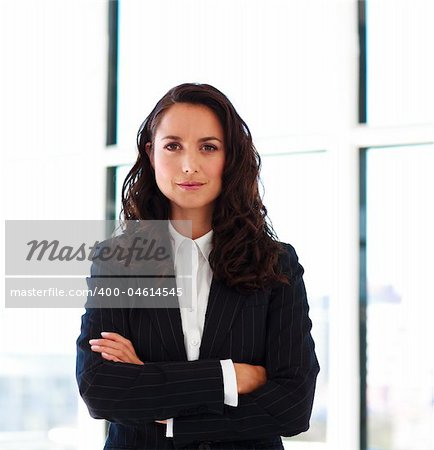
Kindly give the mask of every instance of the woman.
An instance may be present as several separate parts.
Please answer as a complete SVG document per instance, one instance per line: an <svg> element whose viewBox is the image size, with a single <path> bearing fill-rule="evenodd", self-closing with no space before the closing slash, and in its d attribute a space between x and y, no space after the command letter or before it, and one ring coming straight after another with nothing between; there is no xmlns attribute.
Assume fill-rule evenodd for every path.
<svg viewBox="0 0 434 450"><path fill-rule="evenodd" d="M189 307L167 308L87 308L82 320L81 334L78 339L77 378L81 394L92 416L111 421L105 449L283 449L280 436L293 436L308 429L319 366L315 354L304 284L302 279L303 269L292 246L277 241L258 191L260 158L253 144L249 129L224 94L207 84L183 84L170 90L157 104L140 128L138 135L138 158L123 185L123 213L126 220L166 220L176 284L186 290ZM90 284L104 275L104 264L96 260L93 264ZM190 286L181 275L190 263L192 280Z"/></svg>

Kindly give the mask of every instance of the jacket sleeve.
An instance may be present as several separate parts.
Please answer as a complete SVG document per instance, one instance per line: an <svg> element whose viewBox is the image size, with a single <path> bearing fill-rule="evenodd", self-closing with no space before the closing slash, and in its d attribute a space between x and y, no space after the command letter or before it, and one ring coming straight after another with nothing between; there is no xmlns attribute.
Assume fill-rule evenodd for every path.
<svg viewBox="0 0 434 450"><path fill-rule="evenodd" d="M310 333L312 325L308 315L309 310L304 283L302 277L304 271L292 246L286 244L288 252L283 264L290 276L290 285L280 284L273 290L269 305L267 321L266 359L267 381L263 386L248 394L239 395L239 403L236 409L225 405L223 415L210 413L200 414L189 417L175 417L173 425L174 444L177 449L195 441L232 441L280 435L285 436L292 436L307 430L311 414L317 375L319 371L319 366L314 349L314 343Z"/></svg>
<svg viewBox="0 0 434 450"><path fill-rule="evenodd" d="M142 365L108 361L103 359L100 354L92 351L88 341L93 338L101 338L100 331L114 331L131 340L128 319L130 310L123 308L86 308L86 313L82 316L81 333L77 340L76 376L80 393L92 417L128 425L139 425L171 417L196 414L203 412L210 412L217 415L223 414L224 402L223 375L219 359L191 361L146 362ZM88 282L90 288L96 283L102 272L100 265L94 262ZM110 299L105 300L109 303Z"/></svg>

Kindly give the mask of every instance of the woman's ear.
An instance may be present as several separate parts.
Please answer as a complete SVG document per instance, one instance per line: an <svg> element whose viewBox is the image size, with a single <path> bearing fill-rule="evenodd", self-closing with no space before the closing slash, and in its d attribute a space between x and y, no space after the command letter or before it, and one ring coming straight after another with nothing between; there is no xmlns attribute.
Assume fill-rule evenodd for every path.
<svg viewBox="0 0 434 450"><path fill-rule="evenodd" d="M151 142L147 142L145 145L145 149L148 156L150 160L152 168L154 169L154 152L153 147Z"/></svg>

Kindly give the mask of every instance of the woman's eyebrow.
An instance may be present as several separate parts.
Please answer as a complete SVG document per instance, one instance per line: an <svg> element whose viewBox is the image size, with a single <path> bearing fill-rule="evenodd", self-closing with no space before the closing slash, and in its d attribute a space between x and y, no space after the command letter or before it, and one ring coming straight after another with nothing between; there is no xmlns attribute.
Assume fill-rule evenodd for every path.
<svg viewBox="0 0 434 450"><path fill-rule="evenodd" d="M222 143L221 139L218 138L214 136L207 136L209 137L205 137L198 139L198 142L203 142L207 141L214 140L218 141ZM178 136L173 135L169 135L162 138L160 139L163 140L168 140L166 139L174 140L178 140L182 141L182 138Z"/></svg>
<svg viewBox="0 0 434 450"><path fill-rule="evenodd" d="M212 140L216 140L222 143L222 142L219 138L212 136L208 136L210 137L204 137L199 139L198 142L203 142Z"/></svg>
<svg viewBox="0 0 434 450"><path fill-rule="evenodd" d="M179 136L170 135L166 136L160 139L163 140L169 139L174 140L182 140Z"/></svg>

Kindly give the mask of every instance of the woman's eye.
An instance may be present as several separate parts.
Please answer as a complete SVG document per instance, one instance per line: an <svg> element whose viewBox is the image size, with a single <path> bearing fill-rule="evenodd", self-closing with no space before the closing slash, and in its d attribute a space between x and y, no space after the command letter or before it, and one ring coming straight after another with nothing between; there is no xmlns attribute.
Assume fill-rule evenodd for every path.
<svg viewBox="0 0 434 450"><path fill-rule="evenodd" d="M175 143L170 143L165 146L166 149L170 151L174 151L178 149L179 147L179 145Z"/></svg>
<svg viewBox="0 0 434 450"><path fill-rule="evenodd" d="M205 144L202 148L207 152L212 152L218 149L216 148L218 147L212 146L214 145Z"/></svg>

